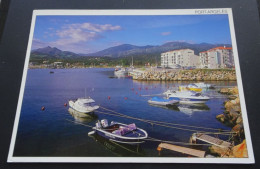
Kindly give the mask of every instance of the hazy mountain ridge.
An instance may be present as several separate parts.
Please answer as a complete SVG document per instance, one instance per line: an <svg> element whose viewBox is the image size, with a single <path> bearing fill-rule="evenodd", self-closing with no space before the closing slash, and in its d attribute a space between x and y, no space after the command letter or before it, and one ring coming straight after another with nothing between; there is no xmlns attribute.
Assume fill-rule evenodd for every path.
<svg viewBox="0 0 260 169"><path fill-rule="evenodd" d="M211 44L207 43L193 44L185 42L169 42L159 46L153 46L149 45L145 46L138 46L129 44L125 44L112 47L93 53L85 54L78 54L68 51L63 51L59 49L54 47L50 47L40 48L32 51L31 54L35 57L40 56L50 58L57 58L88 57L92 56L97 57L109 57L116 58L129 56L146 55L152 54L153 55L157 54L160 55L160 53L166 52L171 50L184 49L188 48L194 50L198 56L199 52L204 51L220 46L225 46L229 47L232 45L228 44Z"/></svg>

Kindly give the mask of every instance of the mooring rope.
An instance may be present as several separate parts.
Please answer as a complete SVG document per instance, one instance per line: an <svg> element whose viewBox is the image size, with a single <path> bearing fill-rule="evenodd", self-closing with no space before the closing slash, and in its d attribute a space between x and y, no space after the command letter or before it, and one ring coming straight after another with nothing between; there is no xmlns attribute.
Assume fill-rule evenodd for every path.
<svg viewBox="0 0 260 169"><path fill-rule="evenodd" d="M161 124L160 123L152 122L148 120L141 119L129 116L120 115L108 113L99 111L95 111L95 112L108 115L114 116L127 118L136 120L148 123L154 125L156 125L164 127L177 129L187 131L199 133L210 134L215 134L228 135L232 132L211 132L201 131L193 129L188 129L177 127Z"/></svg>
<svg viewBox="0 0 260 169"><path fill-rule="evenodd" d="M152 124L157 124L157 125L159 124L164 126L165 128L165 125L170 125L186 127L195 128L197 128L209 130L216 130L220 131L221 129L212 128L197 126L188 125L173 123L158 121L144 119L132 117L112 110L110 110L101 106L99 107L103 109L119 115L123 117L137 120L146 122ZM236 132L231 132L228 130L221 130L224 132L217 132L220 133L234 133ZM190 131L198 132L200 131L195 130L191 130L190 128ZM183 128L179 128L175 127L173 128L181 129ZM108 114L112 114L110 113L105 113ZM106 112L102 112L100 113L104 113ZM169 126L171 127L173 126ZM187 128L186 130L188 130ZM204 130L203 132L205 132ZM208 131L207 133L209 133Z"/></svg>
<svg viewBox="0 0 260 169"><path fill-rule="evenodd" d="M142 139L148 141L160 142L167 143L175 144L190 145L198 145L196 146L201 145L211 145L209 144L197 144L189 143L181 142L177 142L165 140L158 139L150 137L145 138L147 139ZM70 122L74 123L87 127L93 128L93 126L88 125L78 122L67 119L64 119ZM103 128L102 130L104 130ZM139 132L138 134L140 134Z"/></svg>

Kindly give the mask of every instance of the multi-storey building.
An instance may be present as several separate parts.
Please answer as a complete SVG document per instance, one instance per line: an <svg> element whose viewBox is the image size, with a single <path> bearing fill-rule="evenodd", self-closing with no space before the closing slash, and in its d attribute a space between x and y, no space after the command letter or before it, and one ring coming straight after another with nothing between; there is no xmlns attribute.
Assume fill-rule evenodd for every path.
<svg viewBox="0 0 260 169"><path fill-rule="evenodd" d="M161 54L161 66L164 67L174 68L189 67L197 67L199 63L199 57L196 55L195 55L193 50L189 49L181 49L179 50L175 50L166 52Z"/></svg>
<svg viewBox="0 0 260 169"><path fill-rule="evenodd" d="M225 47L218 47L208 50L209 51L200 52L199 56L200 58L200 68L208 68L212 69L225 68L230 68L234 67L234 59L232 49L232 47L227 47L223 46Z"/></svg>

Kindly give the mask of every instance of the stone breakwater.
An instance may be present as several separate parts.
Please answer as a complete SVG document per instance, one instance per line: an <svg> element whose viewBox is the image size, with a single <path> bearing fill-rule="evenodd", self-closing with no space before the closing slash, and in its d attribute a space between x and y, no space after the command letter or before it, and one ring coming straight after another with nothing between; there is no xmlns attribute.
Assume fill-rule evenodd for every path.
<svg viewBox="0 0 260 169"><path fill-rule="evenodd" d="M216 146L211 146L210 149L212 153L216 153L222 157L248 157L248 156L245 137L244 130L243 121L241 111L240 101L239 96L238 89L239 88L236 87L232 88L224 88L219 91L219 93L229 95L228 100L224 102L225 111L221 114L216 116L216 119L225 124L233 128L232 129L231 131L235 133L230 141L232 141L238 145L236 146L235 146L230 149L226 149L220 148Z"/></svg>
<svg viewBox="0 0 260 169"><path fill-rule="evenodd" d="M144 80L151 81L149 80L162 81L235 81L236 79L236 75L235 70L209 70L205 69L185 70L161 70L155 69L157 70L135 71L129 74L132 75L134 80Z"/></svg>

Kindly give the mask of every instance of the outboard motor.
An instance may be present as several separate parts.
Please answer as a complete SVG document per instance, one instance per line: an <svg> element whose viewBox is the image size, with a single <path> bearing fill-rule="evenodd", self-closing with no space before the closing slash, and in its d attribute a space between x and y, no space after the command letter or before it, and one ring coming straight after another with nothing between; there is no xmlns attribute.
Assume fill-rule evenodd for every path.
<svg viewBox="0 0 260 169"><path fill-rule="evenodd" d="M102 121L101 119L101 123L102 127L106 128L107 126L108 128L108 123L107 119L103 119Z"/></svg>
<svg viewBox="0 0 260 169"><path fill-rule="evenodd" d="M101 124L99 120L96 122L96 128L99 129L101 128Z"/></svg>

